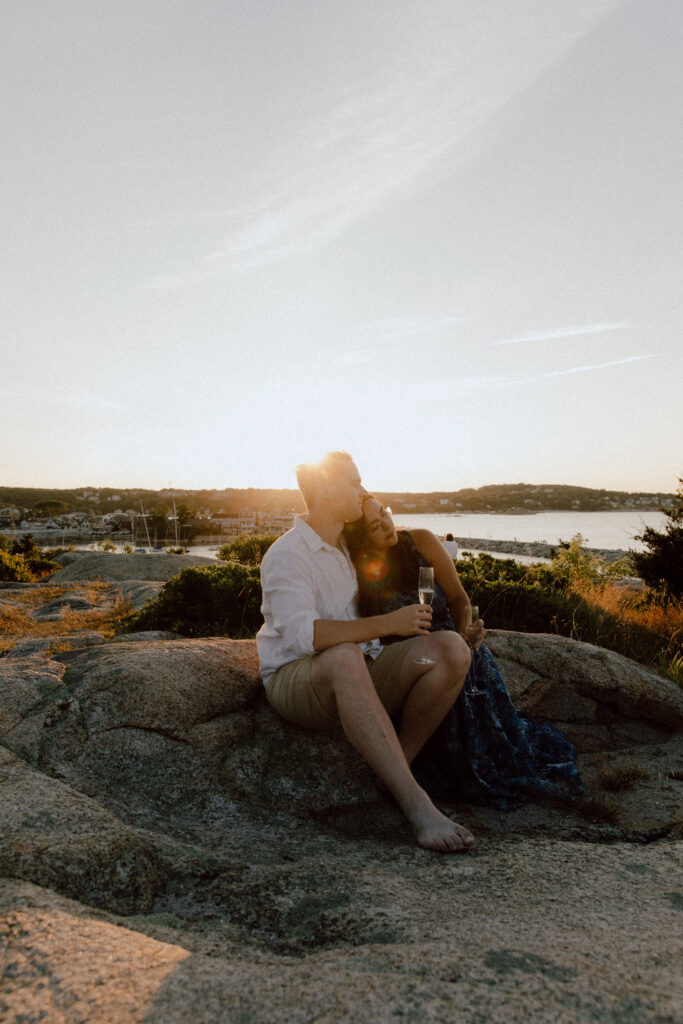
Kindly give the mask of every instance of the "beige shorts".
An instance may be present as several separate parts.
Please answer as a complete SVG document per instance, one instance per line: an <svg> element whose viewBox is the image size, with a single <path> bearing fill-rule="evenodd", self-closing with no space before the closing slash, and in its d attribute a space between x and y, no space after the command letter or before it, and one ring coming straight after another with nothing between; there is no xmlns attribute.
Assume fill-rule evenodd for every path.
<svg viewBox="0 0 683 1024"><path fill-rule="evenodd" d="M311 655L286 664L276 671L266 686L266 697L276 712L289 721L313 730L334 730L340 727L340 721L328 713L320 701L311 683L312 665L317 655ZM377 659L365 658L366 664L381 702L392 717L399 712L404 701L399 686L400 673L405 658L419 637L415 637L384 647Z"/></svg>

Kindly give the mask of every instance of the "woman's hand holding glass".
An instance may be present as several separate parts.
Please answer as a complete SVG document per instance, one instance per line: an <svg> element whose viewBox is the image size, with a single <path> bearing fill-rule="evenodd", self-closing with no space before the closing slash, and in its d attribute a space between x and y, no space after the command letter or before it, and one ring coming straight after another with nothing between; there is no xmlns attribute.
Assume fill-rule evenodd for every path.
<svg viewBox="0 0 683 1024"><path fill-rule="evenodd" d="M471 605L471 621L465 628L465 637L469 645L475 650L479 648L483 642L486 634L483 620L479 618L479 608L475 605Z"/></svg>

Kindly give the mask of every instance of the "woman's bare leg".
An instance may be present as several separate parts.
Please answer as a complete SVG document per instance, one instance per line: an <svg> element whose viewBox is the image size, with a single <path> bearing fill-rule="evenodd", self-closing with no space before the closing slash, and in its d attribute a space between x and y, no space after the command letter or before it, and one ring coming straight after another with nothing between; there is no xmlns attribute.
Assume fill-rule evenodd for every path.
<svg viewBox="0 0 683 1024"><path fill-rule="evenodd" d="M429 636L429 656L436 664L427 667L416 664L409 650L401 668L401 682L405 697L398 737L409 765L452 707L461 691L470 666L471 654L466 642L457 633L442 631Z"/></svg>

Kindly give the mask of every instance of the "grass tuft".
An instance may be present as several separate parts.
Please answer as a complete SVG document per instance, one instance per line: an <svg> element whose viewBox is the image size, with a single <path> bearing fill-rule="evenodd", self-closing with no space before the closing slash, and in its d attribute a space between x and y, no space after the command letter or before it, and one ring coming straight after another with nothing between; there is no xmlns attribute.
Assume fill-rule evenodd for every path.
<svg viewBox="0 0 683 1024"><path fill-rule="evenodd" d="M586 792L576 806L577 813L586 820L596 823L607 823L616 825L619 817L618 807L612 800L603 793L591 790Z"/></svg>
<svg viewBox="0 0 683 1024"><path fill-rule="evenodd" d="M611 792L621 792L634 789L638 781L650 779L652 775L650 771L632 762L624 763L600 768L596 774L595 783L600 790Z"/></svg>

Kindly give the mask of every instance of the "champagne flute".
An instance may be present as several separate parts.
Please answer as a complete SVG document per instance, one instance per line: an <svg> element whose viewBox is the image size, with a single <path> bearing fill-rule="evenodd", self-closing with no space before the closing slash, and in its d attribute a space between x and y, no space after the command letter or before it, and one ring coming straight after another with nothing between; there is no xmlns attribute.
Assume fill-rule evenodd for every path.
<svg viewBox="0 0 683 1024"><path fill-rule="evenodd" d="M476 605L471 605L471 623L466 627L465 632L468 641L470 641L476 630L479 619L479 607ZM472 663L471 668L472 680L472 684L469 690L469 695L484 695L486 691L483 691L478 688L475 671L475 650L472 646Z"/></svg>
<svg viewBox="0 0 683 1024"><path fill-rule="evenodd" d="M469 639L473 634L477 624L479 620L479 609L477 605L471 605L471 622L466 628L466 633Z"/></svg>
<svg viewBox="0 0 683 1024"><path fill-rule="evenodd" d="M434 570L432 566L420 567L419 571L418 586L418 594L420 604L431 606L434 594ZM432 665L437 664L434 660L425 656L415 658L415 664Z"/></svg>

